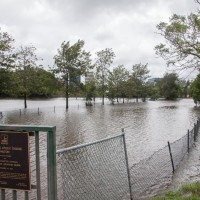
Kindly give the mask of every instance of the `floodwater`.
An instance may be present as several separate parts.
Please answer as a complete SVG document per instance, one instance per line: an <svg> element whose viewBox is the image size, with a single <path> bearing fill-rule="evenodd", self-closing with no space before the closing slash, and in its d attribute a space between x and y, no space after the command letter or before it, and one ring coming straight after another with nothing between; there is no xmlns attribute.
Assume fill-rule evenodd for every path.
<svg viewBox="0 0 200 200"><path fill-rule="evenodd" d="M111 136L120 134L123 127L126 134L126 139L129 161L130 166L149 156L154 152L166 146L168 141L172 142L180 138L187 133L187 130L192 128L197 119L200 115L200 110L196 108L192 99L182 99L175 101L158 101L136 102L132 101L111 105L108 100L103 107L101 104L101 100L97 99L96 103L90 107L86 107L84 99L69 99L69 108L66 112L64 98L54 98L56 99L42 100L28 100L28 109L23 109L23 100L0 100L0 110L3 114L3 118L0 119L0 124L20 124L45 125L56 126L57 150L79 144L91 142Z"/></svg>
<svg viewBox="0 0 200 200"><path fill-rule="evenodd" d="M128 149L128 153L134 158L132 162L137 162L147 157L157 150L167 145L168 141L172 142L178 139L187 133L187 130L192 128L197 119L200 115L200 110L196 109L192 99L183 99L175 101L148 101L144 103L128 102L130 103L112 105L107 101L103 107L101 104L101 100L99 98L93 107L86 107L84 99L69 99L69 110L65 110L65 98L54 98L56 99L44 100L32 100L28 101L28 109L24 110L23 107L23 100L0 100L0 109L3 113L4 117L0 119L0 123L7 124L21 124L44 125L57 126L57 149L71 146L87 142L91 142L121 133L121 129L124 128L126 134L126 138ZM39 109L39 116L38 113L38 107ZM21 110L21 117L20 114L20 108Z"/></svg>

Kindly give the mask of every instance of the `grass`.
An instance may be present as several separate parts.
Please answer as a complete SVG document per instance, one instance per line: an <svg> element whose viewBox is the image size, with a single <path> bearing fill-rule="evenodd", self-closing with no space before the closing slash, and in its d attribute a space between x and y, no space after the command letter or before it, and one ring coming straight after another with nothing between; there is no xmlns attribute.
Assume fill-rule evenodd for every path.
<svg viewBox="0 0 200 200"><path fill-rule="evenodd" d="M184 185L177 191L173 192L168 192L161 196L153 197L155 198L150 198L150 200L200 200L200 182L197 182L195 183Z"/></svg>

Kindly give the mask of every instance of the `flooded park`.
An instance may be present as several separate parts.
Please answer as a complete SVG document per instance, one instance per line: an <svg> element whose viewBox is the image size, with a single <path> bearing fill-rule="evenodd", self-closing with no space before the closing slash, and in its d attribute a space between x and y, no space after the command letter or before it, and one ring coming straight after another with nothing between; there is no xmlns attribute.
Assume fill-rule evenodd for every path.
<svg viewBox="0 0 200 200"><path fill-rule="evenodd" d="M121 133L121 129L124 128L126 135L126 140L129 152L134 155L134 160L129 162L137 162L150 155L155 151L166 145L167 141L173 142L187 133L187 130L191 128L196 120L199 116L200 110L196 109L192 99L182 99L175 101L150 101L137 103L133 101L112 105L107 101L103 107L101 104L101 100L97 99L96 103L92 106L86 107L84 99L69 99L69 108L66 112L64 98L54 98L56 99L44 100L32 100L28 101L28 109L23 109L23 100L0 100L0 109L4 115L0 120L0 124L6 124L45 125L56 126L57 149L68 147L79 144L91 142ZM20 108L21 110L21 117L20 114Z"/></svg>
<svg viewBox="0 0 200 200"><path fill-rule="evenodd" d="M124 129L129 160L129 167L148 157L158 150L166 146L168 141L173 142L184 136L187 132L188 129L191 129L199 116L200 110L196 108L192 99L182 99L175 101L167 101L161 100L157 101L137 102L134 99L124 103L121 102L112 106L107 100L105 106L101 105L101 99L99 99L91 106L86 107L84 99L74 99L70 98L69 103L69 110L65 109L65 98L54 98L56 99L42 100L28 100L28 109L23 109L23 100L0 100L0 108L2 113L2 117L0 120L0 124L43 125L56 126L56 149L58 150L76 145L92 142L121 134L123 128ZM40 164L44 164L45 158ZM43 157L45 153L41 152ZM42 148L45 148L42 143Z"/></svg>

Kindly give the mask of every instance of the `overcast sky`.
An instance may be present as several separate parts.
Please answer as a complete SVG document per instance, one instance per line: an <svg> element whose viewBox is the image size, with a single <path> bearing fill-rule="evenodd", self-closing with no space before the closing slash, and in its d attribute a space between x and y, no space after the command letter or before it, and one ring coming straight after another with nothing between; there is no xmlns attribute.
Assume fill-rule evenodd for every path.
<svg viewBox="0 0 200 200"><path fill-rule="evenodd" d="M112 48L116 55L113 66L123 64L126 68L130 70L133 64L141 63L144 64L148 63L151 77L162 77L167 70L165 61L155 55L154 47L164 40L156 32L156 25L162 21L168 22L170 16L174 13L184 15L190 14L190 12L197 10L198 5L192 0L0 0L0 26L3 31L7 31L16 40L16 46L33 44L37 49L37 56L44 59L41 63L44 67L52 66L54 62L53 57L63 41L68 41L72 44L80 39L85 41L85 50L90 51L94 60L95 58L95 52L108 48ZM186 77L189 72L182 74L181 77Z"/></svg>

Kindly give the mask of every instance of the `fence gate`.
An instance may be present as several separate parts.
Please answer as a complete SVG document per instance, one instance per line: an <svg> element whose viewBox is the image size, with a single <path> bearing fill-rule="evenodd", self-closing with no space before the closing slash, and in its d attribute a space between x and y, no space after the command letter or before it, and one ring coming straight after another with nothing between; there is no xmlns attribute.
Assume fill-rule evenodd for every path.
<svg viewBox="0 0 200 200"><path fill-rule="evenodd" d="M44 200L44 199L53 200L57 200L57 188L56 165L56 126L48 126L4 125L0 125L0 188L1 194L0 199L3 200L14 199L12 200L23 199L27 200L31 199Z"/></svg>

